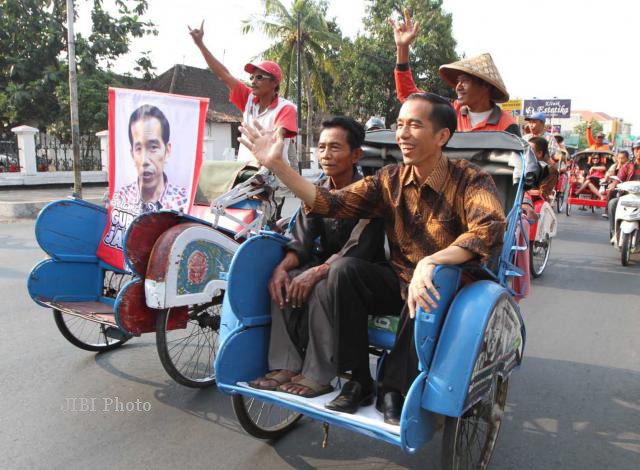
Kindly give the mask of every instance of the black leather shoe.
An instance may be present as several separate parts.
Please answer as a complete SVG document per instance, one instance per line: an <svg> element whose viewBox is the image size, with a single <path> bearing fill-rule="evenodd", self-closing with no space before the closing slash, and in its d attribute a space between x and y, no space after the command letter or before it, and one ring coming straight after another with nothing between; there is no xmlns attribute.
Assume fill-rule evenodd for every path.
<svg viewBox="0 0 640 470"><path fill-rule="evenodd" d="M359 406L369 406L373 401L373 392L371 388L368 390L363 390L361 383L354 381L349 381L343 386L339 395L333 400L325 405L326 408L330 410L352 414L356 412Z"/></svg>
<svg viewBox="0 0 640 470"><path fill-rule="evenodd" d="M384 423L392 425L399 425L400 423L401 414L404 400L402 396L399 392L392 391L385 393L383 401L383 409Z"/></svg>

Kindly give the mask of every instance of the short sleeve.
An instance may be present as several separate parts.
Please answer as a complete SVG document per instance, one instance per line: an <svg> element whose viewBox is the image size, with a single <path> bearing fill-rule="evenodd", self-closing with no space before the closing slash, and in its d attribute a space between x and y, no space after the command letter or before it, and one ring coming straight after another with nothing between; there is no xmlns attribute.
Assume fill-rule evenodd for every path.
<svg viewBox="0 0 640 470"><path fill-rule="evenodd" d="M237 80L235 85L231 91L229 97L229 101L233 104L243 112L244 112L247 101L252 91L250 87L243 83L239 80Z"/></svg>
<svg viewBox="0 0 640 470"><path fill-rule="evenodd" d="M281 109L276 116L274 123L276 127L283 127L286 131L285 137L290 138L297 136L297 117L296 108L291 105L286 105Z"/></svg>

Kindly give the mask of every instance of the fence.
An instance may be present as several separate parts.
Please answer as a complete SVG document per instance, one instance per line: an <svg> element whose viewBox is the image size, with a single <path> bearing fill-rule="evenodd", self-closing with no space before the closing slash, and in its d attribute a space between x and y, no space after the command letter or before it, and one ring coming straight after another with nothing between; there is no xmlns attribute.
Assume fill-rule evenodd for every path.
<svg viewBox="0 0 640 470"><path fill-rule="evenodd" d="M18 148L16 140L0 140L0 172L20 172L20 167L18 153Z"/></svg>
<svg viewBox="0 0 640 470"><path fill-rule="evenodd" d="M35 135L36 147L36 166L38 172L51 171L69 171L73 170L73 151L71 143L62 142L54 136L44 133L39 133ZM100 143L99 139L93 135L84 135L80 137L80 166L82 171L98 171L102 170Z"/></svg>

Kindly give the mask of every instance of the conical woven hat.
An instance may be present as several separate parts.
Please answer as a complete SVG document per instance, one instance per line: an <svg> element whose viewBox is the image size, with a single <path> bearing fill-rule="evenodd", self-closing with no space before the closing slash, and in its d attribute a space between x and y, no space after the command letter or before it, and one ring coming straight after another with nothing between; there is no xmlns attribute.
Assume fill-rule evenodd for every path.
<svg viewBox="0 0 640 470"><path fill-rule="evenodd" d="M468 58L449 64L442 65L439 69L439 73L442 79L452 87L456 86L458 76L463 73L477 77L485 81L493 86L491 97L495 102L500 103L505 102L509 100L509 95L502 79L489 53L485 53L478 56Z"/></svg>

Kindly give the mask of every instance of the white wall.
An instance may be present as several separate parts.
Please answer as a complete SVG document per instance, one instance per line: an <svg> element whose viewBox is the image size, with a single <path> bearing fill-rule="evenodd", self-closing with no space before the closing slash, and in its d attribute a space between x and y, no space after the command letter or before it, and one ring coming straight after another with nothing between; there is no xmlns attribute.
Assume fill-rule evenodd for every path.
<svg viewBox="0 0 640 470"><path fill-rule="evenodd" d="M207 122L206 126L204 142L204 159L210 159L221 160L224 150L232 147L231 134L231 124L227 123L217 123Z"/></svg>

